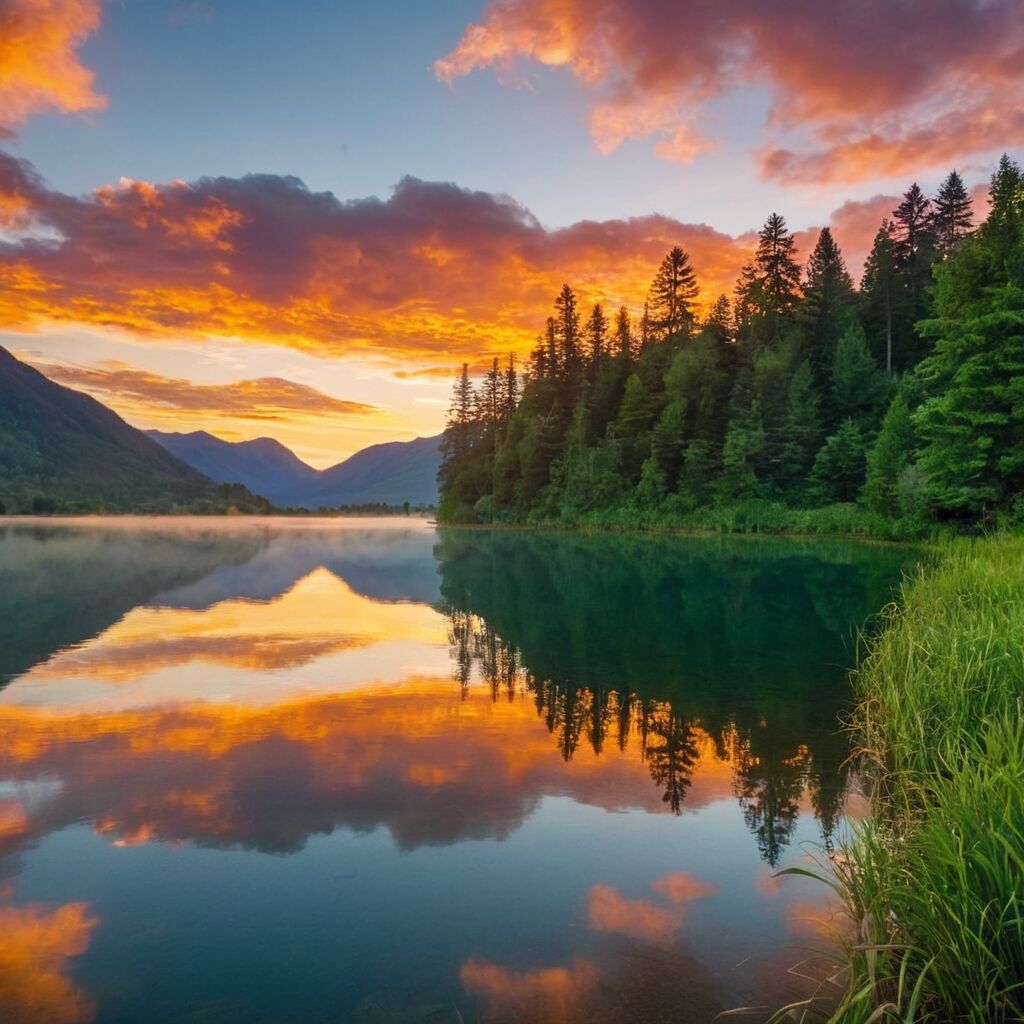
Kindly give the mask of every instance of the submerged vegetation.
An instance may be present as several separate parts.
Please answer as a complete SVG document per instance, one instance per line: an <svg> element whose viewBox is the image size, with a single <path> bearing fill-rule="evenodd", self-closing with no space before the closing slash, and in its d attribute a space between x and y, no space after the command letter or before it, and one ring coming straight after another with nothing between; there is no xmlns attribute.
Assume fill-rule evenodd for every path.
<svg viewBox="0 0 1024 1024"><path fill-rule="evenodd" d="M697 273L685 251L675 247L662 261L639 317L622 308L611 318L599 304L587 314L570 285L564 286L524 374L496 362L476 388L465 366L456 386L443 446L439 516L443 521L744 530L800 530L904 537L927 534L938 522L973 528L1018 522L1024 512L1024 179L1018 165L1004 156L991 182L989 215L976 230L969 194L954 171L931 200L914 184L879 229L858 290L829 229L823 229L803 269L798 263L795 238L777 213L769 218L731 299L723 295L699 316Z"/></svg>
<svg viewBox="0 0 1024 1024"><path fill-rule="evenodd" d="M866 770L874 782L871 817L857 828L836 861L836 886L855 925L844 995L832 1020L838 1024L865 1024L869 1021L930 1021L996 1024L1024 1019L1024 553L1024 537L953 541L940 554L937 566L922 569L904 585L901 602L888 609L886 627L872 644L856 678L858 705L854 724Z"/></svg>

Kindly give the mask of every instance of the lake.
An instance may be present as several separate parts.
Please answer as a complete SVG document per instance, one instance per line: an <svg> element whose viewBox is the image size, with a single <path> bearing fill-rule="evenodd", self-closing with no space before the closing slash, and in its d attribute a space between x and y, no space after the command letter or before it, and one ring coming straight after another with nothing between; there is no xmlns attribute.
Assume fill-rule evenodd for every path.
<svg viewBox="0 0 1024 1024"><path fill-rule="evenodd" d="M774 873L830 848L860 804L846 764L850 744L840 729L858 631L886 602L913 553L903 547L822 540L617 536L435 528L422 520L124 519L0 521L0 1020L35 1024L213 1022L706 1022L732 1006L775 1006L808 992L796 966L825 941L831 912L823 885Z"/></svg>

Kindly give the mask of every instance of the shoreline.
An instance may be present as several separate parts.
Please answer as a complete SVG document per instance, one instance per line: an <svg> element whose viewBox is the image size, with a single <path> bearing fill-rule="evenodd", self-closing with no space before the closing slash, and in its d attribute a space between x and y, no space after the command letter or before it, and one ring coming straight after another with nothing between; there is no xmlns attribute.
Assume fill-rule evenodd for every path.
<svg viewBox="0 0 1024 1024"><path fill-rule="evenodd" d="M883 611L884 628L871 640L852 678L855 701L851 725L858 757L871 784L870 813L832 859L831 871L817 876L840 894L854 937L844 944L845 977L830 1024L865 1024L869 1020L917 1021L927 1019L1006 1022L1024 1018L1024 920L1021 916L1021 879L1024 875L1024 675L1024 537L1005 534L981 538L953 538L902 584L899 600Z"/></svg>

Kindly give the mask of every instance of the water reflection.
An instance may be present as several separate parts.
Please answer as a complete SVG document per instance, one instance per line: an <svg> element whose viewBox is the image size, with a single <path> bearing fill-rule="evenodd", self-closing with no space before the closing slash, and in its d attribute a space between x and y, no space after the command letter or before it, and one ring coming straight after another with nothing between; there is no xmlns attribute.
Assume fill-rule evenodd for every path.
<svg viewBox="0 0 1024 1024"><path fill-rule="evenodd" d="M764 861L775 866L789 842L804 802L809 803L828 847L846 794L848 745L837 724L849 693L845 680L857 627L888 598L900 553L889 548L855 549L840 543L800 544L741 540L699 541L446 531L438 547L455 673L465 694L474 678L482 681L495 700L527 694L567 762L585 745L599 755L612 743L621 751L633 740L667 809L678 815L686 805L695 770L709 748L731 768L733 788Z"/></svg>
<svg viewBox="0 0 1024 1024"><path fill-rule="evenodd" d="M885 601L905 554L891 548L430 530L425 524L127 522L0 529L0 679L11 680L0 692L0 1020L171 1021L217 1012L223 1020L250 1020L257 1005L275 1020L450 1021L464 1019L571 1021L674 1020L682 1004L697 1021L772 988L786 972L774 959L800 905L769 874L813 822L827 843L843 811L847 746L835 723L845 700L852 629ZM222 878L203 850L230 859Z"/></svg>

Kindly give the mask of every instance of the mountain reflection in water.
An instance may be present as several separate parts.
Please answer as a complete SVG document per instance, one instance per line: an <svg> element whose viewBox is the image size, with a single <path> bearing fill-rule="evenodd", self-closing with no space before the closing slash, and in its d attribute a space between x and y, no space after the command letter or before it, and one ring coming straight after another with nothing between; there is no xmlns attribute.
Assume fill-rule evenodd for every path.
<svg viewBox="0 0 1024 1024"><path fill-rule="evenodd" d="M441 530L403 521L119 521L0 527L0 680L10 680L0 694L0 1011L1 1019L104 1020L179 1020L200 1011L246 1021L257 1004L274 1020L454 1020L455 1011L496 1020L660 1020L651 1006L686 998L694 1021L781 985L780 949L799 932L791 910L821 894L797 888L788 899L770 874L804 838L830 843L843 814L849 745L838 726L855 631L887 598L907 551L867 545ZM496 902L490 885L513 865L525 892ZM227 882L204 849L230 858L232 882ZM78 878L56 850L83 858ZM191 893L176 902L163 891L177 882ZM346 870L374 880L352 890ZM231 971L211 970L230 948Z"/></svg>

